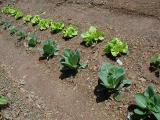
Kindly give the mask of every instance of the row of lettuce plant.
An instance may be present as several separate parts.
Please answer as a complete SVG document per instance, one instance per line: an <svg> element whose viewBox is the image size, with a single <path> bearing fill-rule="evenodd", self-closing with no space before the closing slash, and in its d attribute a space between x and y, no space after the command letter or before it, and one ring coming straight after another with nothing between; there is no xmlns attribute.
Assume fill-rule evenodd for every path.
<svg viewBox="0 0 160 120"><path fill-rule="evenodd" d="M24 23L29 23L29 22L33 25L38 25L40 30L45 30L49 28L50 28L52 33L57 33L62 31L63 35L63 36L65 39L69 39L74 37L78 35L78 29L74 25L70 25L66 27L65 26L64 22L56 22L51 19L44 19L39 16L40 15L31 16L33 15L28 15L24 16L24 14L18 9L14 8L10 6L6 6L1 9L1 12L15 17L16 20L23 18ZM94 26L91 26L88 31L81 34L82 39L85 46L90 46L98 43L104 40L104 33L99 30ZM110 54L116 57L119 53L127 53L128 51L128 46L127 44L122 42L119 38L113 38L111 42L107 43L107 44L104 51L105 51L106 54Z"/></svg>

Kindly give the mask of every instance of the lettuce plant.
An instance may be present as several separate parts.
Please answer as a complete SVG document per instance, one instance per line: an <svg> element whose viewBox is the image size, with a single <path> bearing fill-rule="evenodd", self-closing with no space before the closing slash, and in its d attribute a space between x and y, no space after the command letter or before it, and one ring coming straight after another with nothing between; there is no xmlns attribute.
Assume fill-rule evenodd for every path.
<svg viewBox="0 0 160 120"><path fill-rule="evenodd" d="M34 16L31 20L32 25L35 25L39 24L39 23L41 19L39 15L35 15L37 16Z"/></svg>
<svg viewBox="0 0 160 120"><path fill-rule="evenodd" d="M41 30L45 30L49 28L51 23L50 24L50 20L46 19L42 19L40 20L38 26L39 24L39 29Z"/></svg>
<svg viewBox="0 0 160 120"><path fill-rule="evenodd" d="M23 17L24 24L25 23L30 22L33 17L32 15L27 15Z"/></svg>
<svg viewBox="0 0 160 120"><path fill-rule="evenodd" d="M28 36L28 40L27 38L28 42L28 46L31 47L35 47L38 43L38 39L36 35L32 35Z"/></svg>
<svg viewBox="0 0 160 120"><path fill-rule="evenodd" d="M160 120L160 95L156 90L155 86L152 84L150 84L146 90L144 90L146 91L142 93L138 93L135 95L136 107L133 111L133 115L138 116L135 118L138 118L139 116L139 118L144 120L144 119L152 116L152 115L158 120Z"/></svg>
<svg viewBox="0 0 160 120"><path fill-rule="evenodd" d="M86 46L89 46L93 44L94 43L100 42L100 41L104 40L104 33L100 32L102 31L97 30L97 28L93 26L92 26L88 29L90 30L85 33L82 33L81 36L83 38L83 42L84 42Z"/></svg>
<svg viewBox="0 0 160 120"><path fill-rule="evenodd" d="M27 37L27 33L24 31L18 31L16 34L18 38L19 41L23 40Z"/></svg>
<svg viewBox="0 0 160 120"><path fill-rule="evenodd" d="M2 8L2 13L8 14L12 16L15 16L16 21L17 20L23 17L23 13L21 11L10 6L5 6L7 7Z"/></svg>
<svg viewBox="0 0 160 120"><path fill-rule="evenodd" d="M122 42L119 38L114 38L108 43L107 44L104 50L104 51L106 54L110 54L114 57L116 57L122 53L125 54L128 52L128 47L127 43Z"/></svg>
<svg viewBox="0 0 160 120"><path fill-rule="evenodd" d="M47 60L51 57L56 56L54 55L58 55L58 50L59 52L57 44L55 43L56 42L51 39L49 39L47 40L43 43L43 57L47 59Z"/></svg>
<svg viewBox="0 0 160 120"><path fill-rule="evenodd" d="M78 31L76 27L72 25L71 25L67 27L63 30L63 37L67 39L73 38L74 37L78 35Z"/></svg>
<svg viewBox="0 0 160 120"><path fill-rule="evenodd" d="M80 61L80 52L79 51L75 51L75 52L70 49L65 49L64 51L64 55L62 57L60 61L61 65L61 70L65 70L63 71L68 70L77 70L79 68L86 68L87 66L87 64L81 64Z"/></svg>
<svg viewBox="0 0 160 120"><path fill-rule="evenodd" d="M9 31L11 35L16 34L17 30L18 31L16 27L15 26L11 26L10 28L9 26Z"/></svg>
<svg viewBox="0 0 160 120"><path fill-rule="evenodd" d="M63 30L64 26L64 23L62 22L53 22L51 25L51 32L53 33L57 33Z"/></svg>
<svg viewBox="0 0 160 120"><path fill-rule="evenodd" d="M3 97L5 96L0 96L0 107L1 107L8 104L8 102L7 98Z"/></svg>
<svg viewBox="0 0 160 120"><path fill-rule="evenodd" d="M118 67L108 63L104 63L106 64L103 64L99 71L98 76L99 74L100 83L106 90L109 94L113 94L113 98L117 101L120 101L122 97L123 93L122 95L123 91L123 88L128 86L131 85L131 80L127 80L125 77L125 69L120 67Z"/></svg>
<svg viewBox="0 0 160 120"><path fill-rule="evenodd" d="M20 10L16 10L15 17L16 21L17 20L23 17L23 14Z"/></svg>
<svg viewBox="0 0 160 120"><path fill-rule="evenodd" d="M14 16L15 16L16 12L16 11L13 7L9 6L5 6L7 7L3 7L1 11L3 13L8 14Z"/></svg>

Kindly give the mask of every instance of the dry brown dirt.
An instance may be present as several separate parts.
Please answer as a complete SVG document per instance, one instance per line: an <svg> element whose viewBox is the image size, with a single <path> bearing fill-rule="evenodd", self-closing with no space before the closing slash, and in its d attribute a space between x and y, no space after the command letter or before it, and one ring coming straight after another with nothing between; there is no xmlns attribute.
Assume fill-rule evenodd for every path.
<svg viewBox="0 0 160 120"><path fill-rule="evenodd" d="M25 83L22 88L29 92L33 92L36 97L42 99L43 103L38 106L46 106L42 111L43 112L40 118L30 115L30 117L25 119L34 120L125 120L126 118L128 105L134 102L134 94L139 91L143 91L152 81L159 89L160 87L159 82L155 75L149 71L149 58L156 53L160 52L160 4L159 0L140 0L142 1L134 0L102 0L104 1L96 0L18 0L14 6L21 9L26 14L39 15L44 18L51 18L55 20L63 20L67 24L71 23L76 25L81 33L88 30L89 26L94 25L105 32L106 39L92 48L87 48L79 44L83 40L78 36L68 41L63 40L61 34L56 34L52 35L49 31L44 31L40 32L37 27L32 27L30 24L25 26L21 20L17 21L13 18L2 14L4 18L9 20L17 27L36 34L40 40L44 40L48 38L52 38L60 45L60 53L63 53L64 48L80 49L81 53L82 61L88 63L89 67L83 70L79 70L77 75L74 77L66 78L62 80L60 78L59 63L60 55L48 61L39 61L38 59L40 55L38 51L34 52L26 52L26 49L22 46L17 48L15 45L17 38L14 36L10 36L8 32L0 28L0 64L12 81L19 83L23 82ZM127 78L132 80L133 82L132 86L125 91L125 96L121 102L116 102L113 100L107 100L97 103L95 94L93 93L98 82L97 72L102 63L107 61L117 65L116 63L105 56L103 52L104 45L113 37L119 37L128 43L129 47L129 55L120 57L120 59L124 64L122 66L126 68L127 74ZM42 112L36 110L31 107L28 107L29 110L34 113L40 114ZM0 4L0 7L4 6L10 3L9 0ZM20 119L23 115L17 116L16 119ZM37 103L32 102L33 106ZM20 90L20 92L24 92Z"/></svg>

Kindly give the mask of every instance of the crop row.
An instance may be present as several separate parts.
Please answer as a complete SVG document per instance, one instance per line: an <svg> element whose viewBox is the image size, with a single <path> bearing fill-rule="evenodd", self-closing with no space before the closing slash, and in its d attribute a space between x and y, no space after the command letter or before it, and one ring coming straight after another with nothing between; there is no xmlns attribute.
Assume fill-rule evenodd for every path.
<svg viewBox="0 0 160 120"><path fill-rule="evenodd" d="M100 92L104 91L108 94L112 95L113 97L116 101L120 101L122 99L123 95L124 88L130 86L132 82L130 81L132 80L127 80L125 76L126 72L124 68L115 66L109 63L104 63L99 70L98 75L100 81L99 85L101 86ZM64 39L70 39L78 35L78 30L76 26L70 25L66 27L65 26L63 22L54 22L53 20L49 19L43 19L39 17L41 16L35 15L36 16L28 15L24 16L22 12L19 10L9 6L2 8L2 13L4 13L15 17L16 20L23 18L24 23L29 23L30 21L32 25L38 25L40 30L45 30L50 28L52 33L57 33L62 31ZM152 83L146 90L144 93L137 93L135 96L136 106L130 114L130 118L132 117L133 119L137 118L144 119L153 116L160 120L160 96L155 87ZM82 64L80 61L80 53L77 49L77 51L73 51L70 49L66 48L61 58L60 63L61 67L60 68L61 72L72 71L76 71L80 68L86 68L88 64ZM0 24L1 25L2 25L4 29L9 30L9 31L11 35L15 34L18 38L19 41L23 40L27 38L29 48L30 47L36 47L40 42L38 41L38 37L34 35L33 34L29 35L25 32L17 29L16 27L11 25L11 23L1 19ZM128 53L128 47L127 43L123 42L118 38L114 38L109 42L108 42L104 50L104 51L107 55L111 55L114 57L120 56L119 55ZM104 33L100 31L95 27L91 25L90 30L86 32L81 34L81 36L86 46L90 46L104 40ZM52 39L48 39L41 44L43 45L42 52L42 56L46 59L47 59L51 58L58 54L58 50L59 52L58 46ZM151 67L155 72L159 74L160 70L160 55L156 55L151 58Z"/></svg>

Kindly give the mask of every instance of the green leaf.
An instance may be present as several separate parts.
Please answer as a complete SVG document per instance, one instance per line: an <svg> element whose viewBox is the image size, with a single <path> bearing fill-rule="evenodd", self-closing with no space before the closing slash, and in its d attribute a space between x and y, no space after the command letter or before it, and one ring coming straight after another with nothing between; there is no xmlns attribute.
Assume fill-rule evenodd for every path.
<svg viewBox="0 0 160 120"><path fill-rule="evenodd" d="M121 91L117 91L119 92L116 92L113 96L114 99L119 102L121 101L123 97L123 93Z"/></svg>
<svg viewBox="0 0 160 120"><path fill-rule="evenodd" d="M35 15L37 16L34 16L31 20L32 25L37 25L40 21L41 19L39 15Z"/></svg>
<svg viewBox="0 0 160 120"><path fill-rule="evenodd" d="M132 81L130 80L123 80L123 83L122 83L124 87L127 87L131 85L132 83Z"/></svg>
<svg viewBox="0 0 160 120"><path fill-rule="evenodd" d="M59 52L57 44L51 39L49 39L47 40L43 43L43 57L47 58L48 59L52 56L57 55L58 50Z"/></svg>
<svg viewBox="0 0 160 120"><path fill-rule="evenodd" d="M128 51L128 47L127 43L123 43L119 38L114 38L109 42L108 42L104 50L104 51L106 54L110 54L114 57L115 57L122 53L127 53Z"/></svg>
<svg viewBox="0 0 160 120"><path fill-rule="evenodd" d="M33 35L32 35L28 37L28 46L31 47L35 47L37 45L38 41L38 40L37 36Z"/></svg>
<svg viewBox="0 0 160 120"><path fill-rule="evenodd" d="M153 113L154 115L157 119L158 120L160 120L160 113Z"/></svg>
<svg viewBox="0 0 160 120"><path fill-rule="evenodd" d="M51 25L51 32L56 33L57 33L63 30L64 26L64 23L62 22L53 22Z"/></svg>
<svg viewBox="0 0 160 120"><path fill-rule="evenodd" d="M151 98L149 97L153 97L156 93L156 89L154 85L152 84L151 83L145 91L144 94L145 96Z"/></svg>
<svg viewBox="0 0 160 120"><path fill-rule="evenodd" d="M0 106L8 104L8 102L7 98L3 97L5 96L0 96Z"/></svg>
<svg viewBox="0 0 160 120"><path fill-rule="evenodd" d="M67 27L63 30L63 37L67 39L69 39L74 37L78 35L78 32L77 27L76 27L72 25L71 25Z"/></svg>
<svg viewBox="0 0 160 120"><path fill-rule="evenodd" d="M142 115L142 116L146 114L146 112L138 108L136 108L135 110L134 108L134 113L139 114L137 115Z"/></svg>
<svg viewBox="0 0 160 120"><path fill-rule="evenodd" d="M135 98L136 102L139 107L144 109L145 108L147 107L147 98L141 93L137 93L135 96Z"/></svg>
<svg viewBox="0 0 160 120"><path fill-rule="evenodd" d="M88 29L90 30L85 33L82 33L81 36L83 38L83 42L85 42L85 45L88 46L93 45L91 44L97 43L103 40L104 40L104 34L98 30L97 29L96 27L92 26Z"/></svg>
<svg viewBox="0 0 160 120"><path fill-rule="evenodd" d="M30 22L32 20L33 16L31 15L27 15L24 17L23 18L24 23Z"/></svg>
<svg viewBox="0 0 160 120"><path fill-rule="evenodd" d="M151 59L151 63L153 63L159 65L160 65L160 54L158 54L154 55Z"/></svg>
<svg viewBox="0 0 160 120"><path fill-rule="evenodd" d="M47 19L42 19L40 20L38 26L39 24L39 29L41 30L45 30L49 28L50 26L50 21Z"/></svg>
<svg viewBox="0 0 160 120"><path fill-rule="evenodd" d="M61 61L62 69L60 70L77 70L79 68L85 68L88 67L84 64L81 64L80 61L80 52L79 51L75 51L75 52L70 49L65 49L64 51L64 55L62 57L60 63Z"/></svg>

